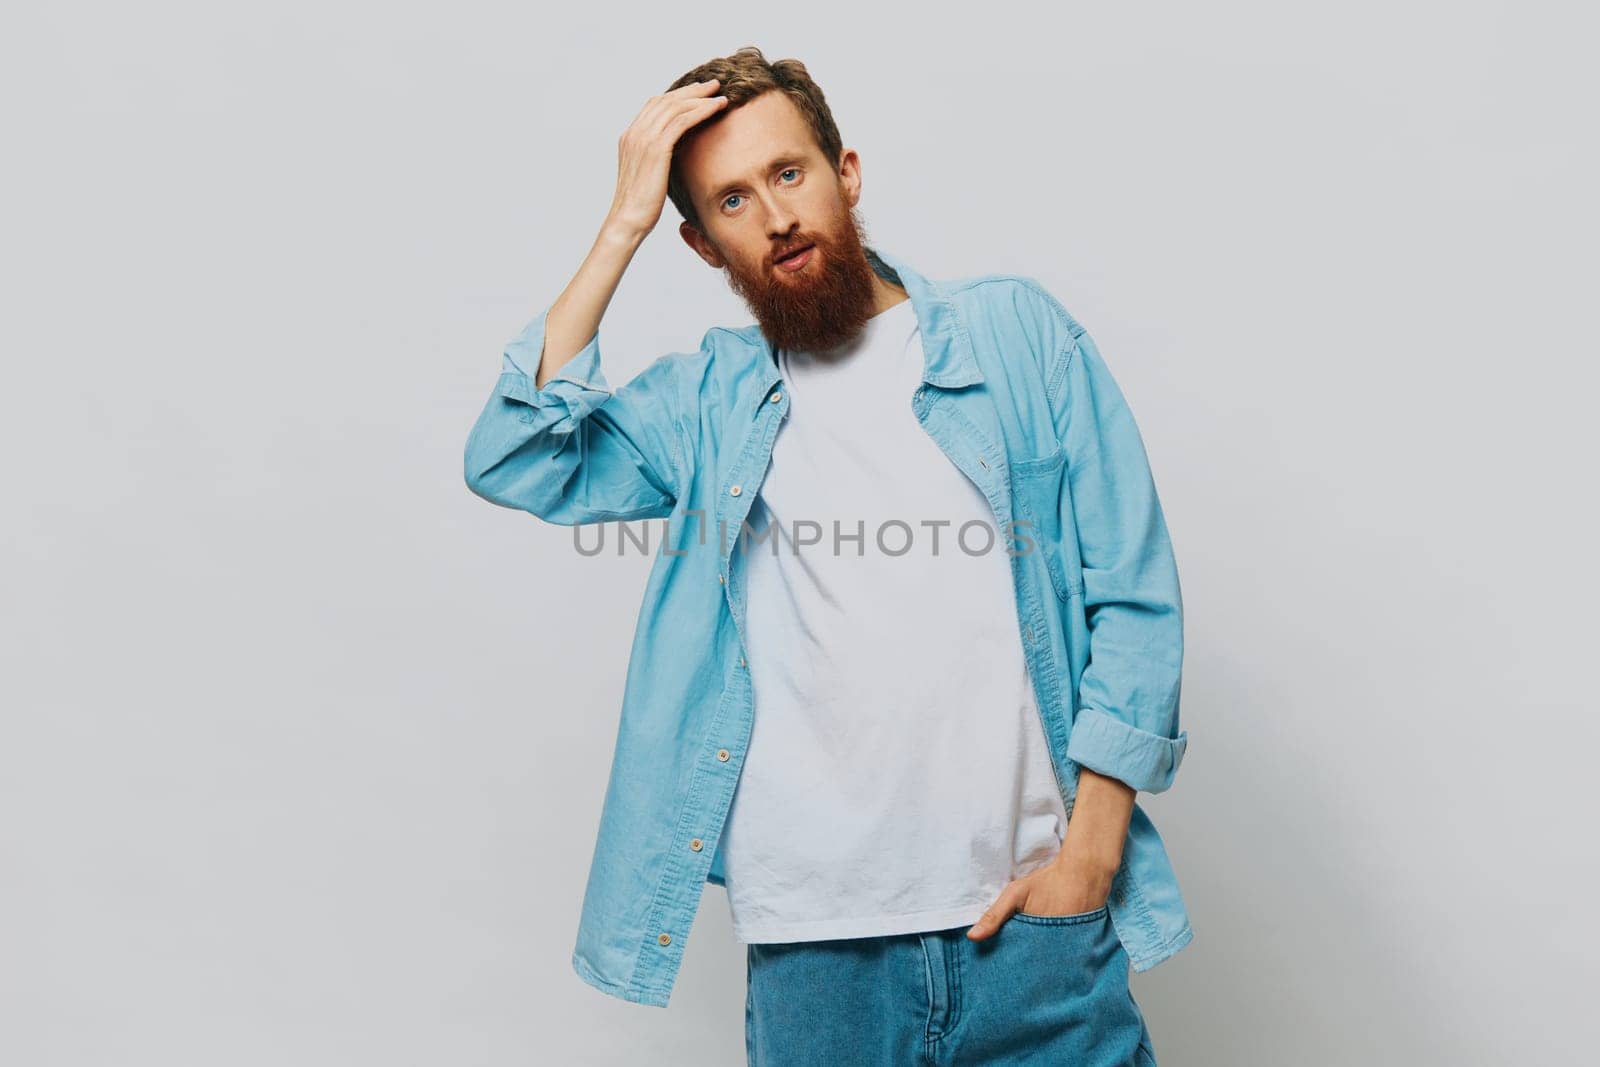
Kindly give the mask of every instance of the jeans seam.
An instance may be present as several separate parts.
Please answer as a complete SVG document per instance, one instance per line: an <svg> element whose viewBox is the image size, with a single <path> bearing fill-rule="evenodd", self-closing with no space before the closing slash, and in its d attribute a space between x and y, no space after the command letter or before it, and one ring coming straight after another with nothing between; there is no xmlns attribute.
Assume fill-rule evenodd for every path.
<svg viewBox="0 0 1600 1067"><path fill-rule="evenodd" d="M752 948L747 944L746 949L747 981L747 992L745 1006L745 1039L748 1065L756 1064L756 1051L754 1038L753 1013Z"/></svg>

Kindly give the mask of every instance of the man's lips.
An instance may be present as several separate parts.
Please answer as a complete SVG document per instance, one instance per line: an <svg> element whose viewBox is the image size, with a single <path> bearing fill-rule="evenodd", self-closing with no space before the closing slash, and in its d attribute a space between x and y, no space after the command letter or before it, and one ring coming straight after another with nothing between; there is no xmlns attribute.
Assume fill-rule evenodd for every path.
<svg viewBox="0 0 1600 1067"><path fill-rule="evenodd" d="M807 244L784 255L779 256L775 261L780 268L791 271L797 269L805 263L810 257L810 251L814 248L814 244Z"/></svg>

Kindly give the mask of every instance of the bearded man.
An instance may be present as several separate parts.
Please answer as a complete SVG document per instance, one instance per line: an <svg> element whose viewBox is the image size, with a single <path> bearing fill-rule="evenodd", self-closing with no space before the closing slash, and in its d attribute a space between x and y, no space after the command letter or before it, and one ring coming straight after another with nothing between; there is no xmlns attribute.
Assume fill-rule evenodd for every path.
<svg viewBox="0 0 1600 1067"><path fill-rule="evenodd" d="M506 347L494 389L467 441L464 476L476 495L559 524L662 518L670 534L650 577L629 664L620 726L571 965L584 981L622 1000L666 1006L705 883L725 888L736 936L746 947L746 1035L752 1064L1064 1063L1102 1067L1155 1064L1151 1035L1127 981L1188 945L1193 934L1166 850L1135 795L1169 788L1188 742L1178 725L1183 613L1174 556L1142 441L1129 408L1089 333L1032 277L993 273L935 281L867 239L859 214L863 169L803 64L747 48L698 66L647 102L619 140L618 189L595 242L566 289ZM665 353L615 390L600 372L599 327L619 281L670 197L681 217L680 237L748 306L754 325L707 330L697 352ZM561 603L530 604L531 626L561 624Z"/></svg>

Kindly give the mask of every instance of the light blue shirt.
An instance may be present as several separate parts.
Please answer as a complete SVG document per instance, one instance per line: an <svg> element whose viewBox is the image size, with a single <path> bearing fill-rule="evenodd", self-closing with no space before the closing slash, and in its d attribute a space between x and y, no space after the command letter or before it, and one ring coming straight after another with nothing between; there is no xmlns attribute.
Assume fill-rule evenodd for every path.
<svg viewBox="0 0 1600 1067"><path fill-rule="evenodd" d="M541 390L534 386L544 340L545 311L505 348L499 380L466 440L465 483L479 497L562 525L663 518L668 542L654 560L628 668L616 746L571 962L581 979L622 1000L666 1007L705 883L722 884L721 839L754 719L746 629L747 552L741 532L768 468L775 436L790 403L771 345L756 326L709 329L696 352L664 354L614 391L601 373L598 332ZM982 491L1003 534L1016 529L1010 571L1026 661L1069 816L1081 765L1152 794L1170 788L1188 737L1179 727L1183 609L1175 559L1145 450L1131 411L1090 336L1038 282L1026 276L993 274L948 281L929 280L896 257L868 247L875 271L906 289L921 329L926 365L911 411L943 453ZM1146 971L1190 943L1193 930L1163 841L1136 802L1108 908L1133 970Z"/></svg>

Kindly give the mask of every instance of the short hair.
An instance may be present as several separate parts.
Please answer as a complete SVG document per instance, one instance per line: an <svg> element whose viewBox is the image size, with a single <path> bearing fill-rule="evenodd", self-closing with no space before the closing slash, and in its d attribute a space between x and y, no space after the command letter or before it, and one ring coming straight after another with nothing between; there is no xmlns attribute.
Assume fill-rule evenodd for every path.
<svg viewBox="0 0 1600 1067"><path fill-rule="evenodd" d="M790 99L807 122L820 149L836 169L841 164L843 148L842 140L823 93L800 60L791 58L769 62L757 46L744 46L730 55L709 60L682 75L668 87L668 91L684 85L718 78L717 94L727 98L728 103L715 114L719 117L770 91L780 91ZM692 201L679 167L676 145L669 171L668 196L684 219L698 230L704 231L697 207ZM698 129L703 123L690 128Z"/></svg>

